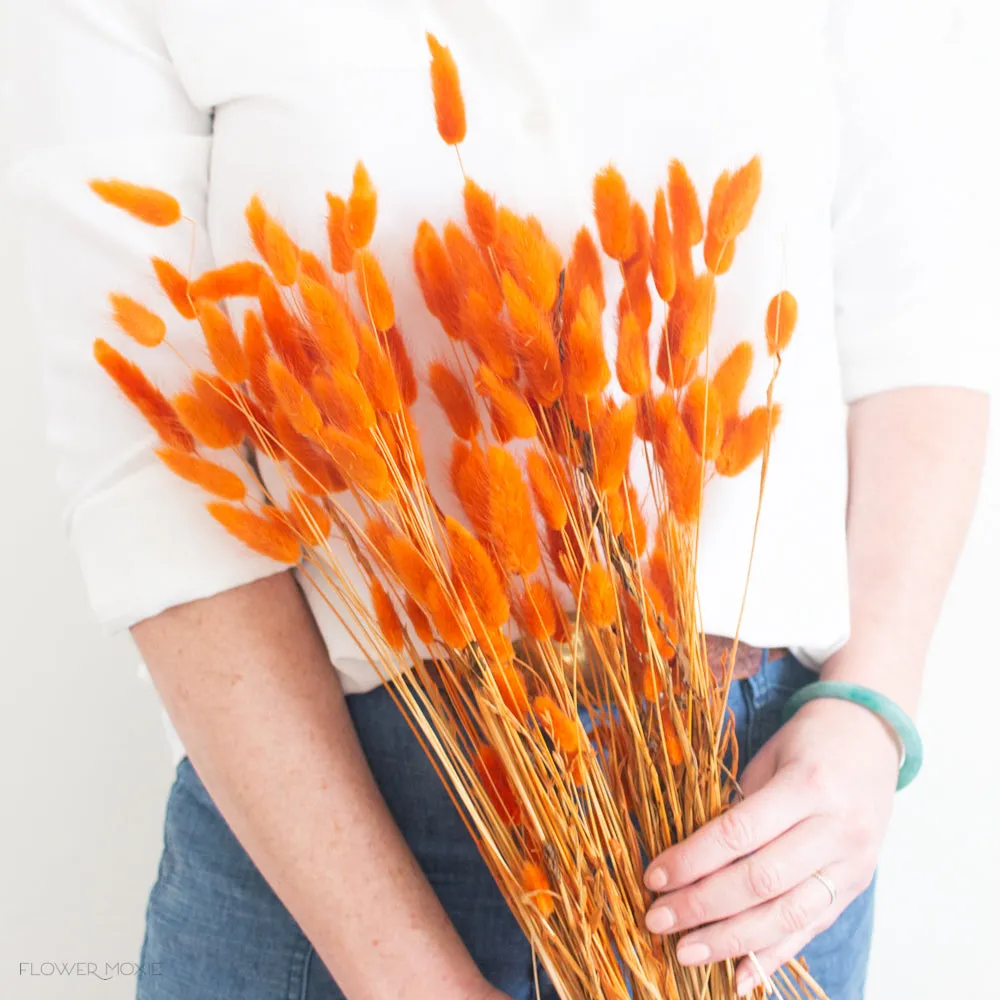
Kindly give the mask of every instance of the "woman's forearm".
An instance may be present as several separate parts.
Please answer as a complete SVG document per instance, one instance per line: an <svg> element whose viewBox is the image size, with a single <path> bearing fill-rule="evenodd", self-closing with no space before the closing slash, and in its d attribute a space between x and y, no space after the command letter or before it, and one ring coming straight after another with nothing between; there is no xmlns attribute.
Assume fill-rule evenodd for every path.
<svg viewBox="0 0 1000 1000"><path fill-rule="evenodd" d="M312 942L350 1000L393 998L465 1000L485 995L484 982L395 825L372 778L352 724L342 690L307 605L293 578L286 572L210 598L171 609L134 627L133 633L164 704L202 780L240 842Z"/></svg>
<svg viewBox="0 0 1000 1000"><path fill-rule="evenodd" d="M848 644L828 661L823 670L824 678L857 681L883 691L912 713L917 705L927 650L975 505L983 464L989 412L988 396L971 390L948 388L908 388L875 395L852 404L849 417L850 490L847 522L852 633Z"/></svg>

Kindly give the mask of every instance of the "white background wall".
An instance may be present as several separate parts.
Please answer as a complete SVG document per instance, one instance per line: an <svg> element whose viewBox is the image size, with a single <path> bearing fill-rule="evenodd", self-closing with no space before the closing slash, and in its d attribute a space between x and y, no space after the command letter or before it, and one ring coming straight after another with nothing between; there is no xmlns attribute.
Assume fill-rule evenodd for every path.
<svg viewBox="0 0 1000 1000"><path fill-rule="evenodd" d="M0 996L12 1000L122 1000L135 994L130 975L34 977L21 973L21 963L90 962L100 967L138 961L145 897L155 875L164 802L172 774L152 688L136 680L137 655L128 639L104 636L91 618L75 563L64 538L41 425L40 390L32 344L15 284L0 202L0 566ZM998 404L982 502L935 641L921 723L927 746L927 764L919 781L899 799L882 869L869 1000L932 1000L954 996L998 997L996 950L1000 905L997 721L1000 716L1000 411ZM1000 224L994 163L986 154L995 142L997 79L985 60L997 43L988 6L974 2L965 4L970 53L983 55L982 84L992 90L993 119L980 122L982 160L970 165L970 182L984 187L984 225L969 238L981 240L984 253L995 253ZM17 0L0 0L0 40L5 10ZM0 131L0 171L5 161L4 136Z"/></svg>

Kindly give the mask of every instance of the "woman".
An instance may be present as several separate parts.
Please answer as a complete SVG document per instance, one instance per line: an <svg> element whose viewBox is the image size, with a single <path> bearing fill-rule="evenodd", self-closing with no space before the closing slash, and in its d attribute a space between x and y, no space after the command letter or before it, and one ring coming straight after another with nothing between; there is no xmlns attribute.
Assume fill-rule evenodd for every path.
<svg viewBox="0 0 1000 1000"><path fill-rule="evenodd" d="M421 362L441 348L410 275L409 246L418 221L458 215L460 185L453 158L434 133L423 33L432 29L457 55L472 121L463 160L477 180L515 208L536 212L563 248L588 214L589 177L612 158L647 203L673 155L686 161L704 200L717 173L761 154L766 188L717 307L720 357L783 283L800 301L800 327L780 379L784 416L774 447L734 697L747 797L742 805L651 864L646 881L659 894L646 919L651 933L683 933L678 956L693 964L755 953L764 973L802 951L832 1000L861 998L871 929L873 871L892 805L900 757L892 733L864 707L816 699L779 729L780 707L818 673L873 688L914 713L929 637L974 503L987 417L972 323L956 313L957 182L942 151L952 149L941 81L929 77L945 7L896 14L889 0L786 0L601 4L287 0L281 7L259 0L36 0L22 7L12 83L23 99L14 128L24 154L13 178L25 221L25 252L50 389L51 430L69 503L69 525L97 614L112 627L130 628L183 747L167 810L163 858L148 906L140 1000L391 998L462 1000L535 995L531 953L414 739L333 615L284 569L241 548L204 514L199 496L154 461L150 436L91 361L93 336L110 336L104 297L113 288L152 302L149 256L187 261L189 234L142 230L111 214L85 189L88 178L117 176L174 192L195 224L194 271L248 255L241 208L255 191L304 246L323 247L323 191L347 188L355 159L362 156L381 191L376 245ZM699 570L706 632L734 634L756 502L753 475L710 494ZM170 339L195 351L193 335L178 318ZM740 985L749 990L758 972L744 957ZM424 442L439 417L424 403ZM167 388L179 371L163 366L154 375ZM426 461L433 477L444 463L432 450ZM897 53L896 76L884 72L887 52Z"/></svg>

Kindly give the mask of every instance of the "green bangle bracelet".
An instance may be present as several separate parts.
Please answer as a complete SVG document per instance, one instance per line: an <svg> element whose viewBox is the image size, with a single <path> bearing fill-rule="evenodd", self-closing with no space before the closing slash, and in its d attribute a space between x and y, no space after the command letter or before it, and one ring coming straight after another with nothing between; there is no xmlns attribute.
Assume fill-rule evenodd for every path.
<svg viewBox="0 0 1000 1000"><path fill-rule="evenodd" d="M802 688L791 697L783 709L782 722L786 722L807 702L821 697L849 701L867 709L879 717L893 729L903 750L903 755L896 790L902 790L914 780L923 763L923 745L915 724L903 709L883 694L858 684L835 681L818 681Z"/></svg>

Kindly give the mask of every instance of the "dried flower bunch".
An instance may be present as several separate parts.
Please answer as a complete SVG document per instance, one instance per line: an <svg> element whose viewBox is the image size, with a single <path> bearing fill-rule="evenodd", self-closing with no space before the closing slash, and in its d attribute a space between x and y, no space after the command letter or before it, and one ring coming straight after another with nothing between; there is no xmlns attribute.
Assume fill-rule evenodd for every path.
<svg viewBox="0 0 1000 1000"><path fill-rule="evenodd" d="M419 224L412 260L427 307L447 334L448 354L430 364L424 378L454 431L449 481L466 519L446 516L426 480L419 430L410 413L419 388L386 276L371 245L377 214L377 190L360 162L348 198L328 194L328 263L296 243L256 196L245 213L259 261L241 261L191 278L161 258L151 263L177 313L201 325L211 368L191 371L188 388L168 400L122 353L98 339L95 357L158 433L162 462L212 495L207 511L246 546L301 569L321 590L409 715L518 919L564 998L727 998L734 995L734 962L692 969L678 965L671 942L645 932L644 862L725 810L736 793L736 744L725 707L728 683L710 668L697 610L695 556L704 485L711 476L735 477L761 458L761 487L780 410L772 398L773 382L796 321L795 299L781 291L764 316L763 351L773 373L764 401L743 400L756 346L744 341L710 374L706 363L718 280L731 268L739 236L749 225L762 180L758 159L718 178L705 216L684 165L674 160L648 215L612 165L599 172L592 187L598 240L581 227L567 261L534 216L517 215L464 175L465 223ZM457 148L465 137L467 116L450 50L428 35L435 109L441 139ZM153 225L175 225L183 216L171 195L113 179L91 185L104 200ZM144 348L164 342L166 323L144 305L117 293L111 297L116 324ZM209 456L231 448L256 478L251 451L270 460L282 482L249 492L243 479ZM605 351L608 301L601 251L620 277L614 358ZM803 965L793 962L773 983L787 997L822 996ZM360 593L332 549L332 539L348 550L369 589ZM237 333L226 299L254 299ZM653 359L649 332L663 316Z"/></svg>

